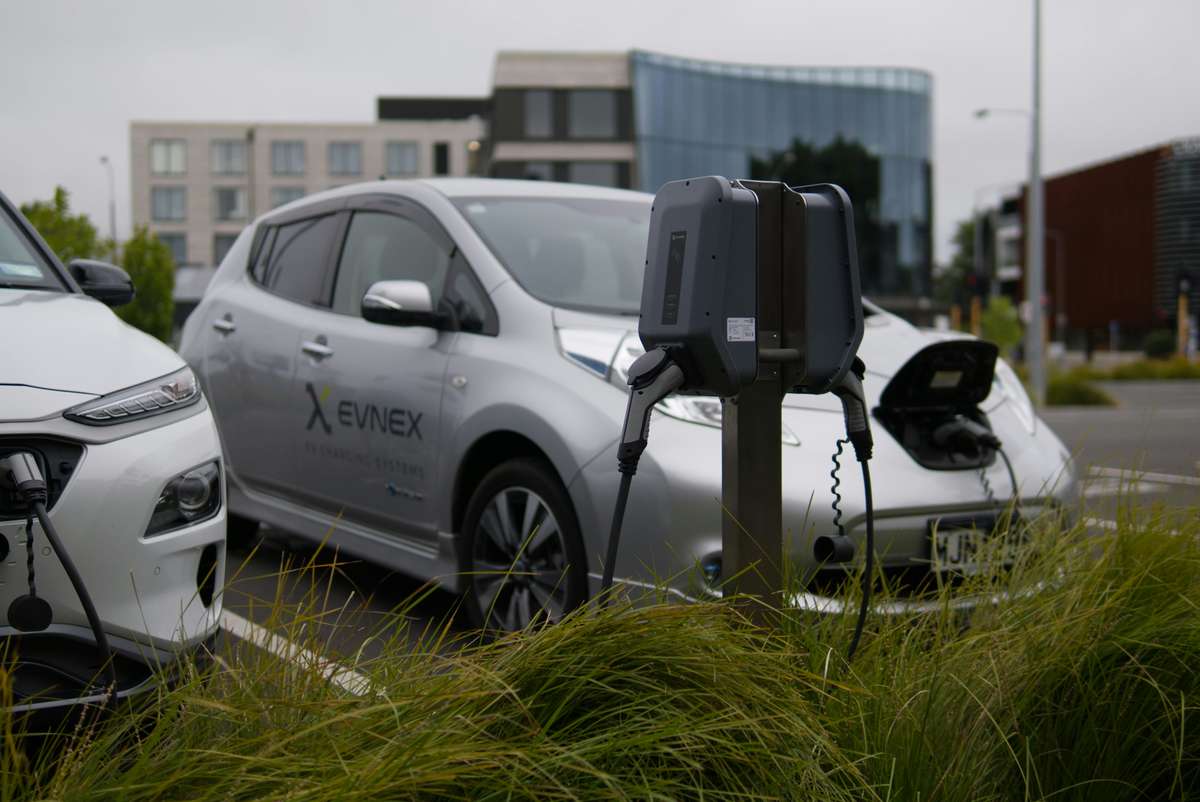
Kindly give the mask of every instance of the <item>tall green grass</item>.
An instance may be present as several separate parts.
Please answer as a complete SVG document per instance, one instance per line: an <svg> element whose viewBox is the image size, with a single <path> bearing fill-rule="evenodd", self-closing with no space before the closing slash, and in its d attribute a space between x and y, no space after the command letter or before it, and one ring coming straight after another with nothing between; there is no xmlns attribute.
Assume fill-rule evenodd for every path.
<svg viewBox="0 0 1200 802"><path fill-rule="evenodd" d="M455 638L447 628L413 633L402 608L379 627L371 659L335 651L328 639L319 569L311 563L281 577L271 626L324 659L351 665L369 680L370 690L357 696L329 683L316 665L281 660L248 643L225 642L214 665L95 726L67 732L33 764L22 755L22 736L5 720L0 785L2 799L351 799L683 799L1077 800L1183 799L1200 797L1200 721L1200 554L1194 530L1171 534L1162 523L1131 516L1102 537L1048 522L1034 531L1024 557L1012 570L988 572L940 591L938 611L925 615L874 615L853 664L842 659L854 617L787 613L780 629L765 633L750 626L736 603L625 605L579 612L560 624L489 642ZM966 594L986 600L966 613L952 603ZM846 589L850 611L857 583Z"/></svg>

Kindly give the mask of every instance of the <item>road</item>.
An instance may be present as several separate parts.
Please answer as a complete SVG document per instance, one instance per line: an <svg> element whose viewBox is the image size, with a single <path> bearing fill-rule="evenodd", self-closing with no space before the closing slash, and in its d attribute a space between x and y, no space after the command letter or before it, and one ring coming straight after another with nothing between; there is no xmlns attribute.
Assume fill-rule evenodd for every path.
<svg viewBox="0 0 1200 802"><path fill-rule="evenodd" d="M286 533L267 530L264 542L253 552L230 552L230 571L235 573L224 601L228 612L282 633L281 623L265 619L277 596L317 614L305 618L303 627L294 626L285 634L296 641L311 638L331 645L333 654L351 656L360 651L368 656L377 652L378 642L367 636L382 631L416 642L423 634L447 625L450 634L463 634L467 628L454 616L458 597L436 588L424 588L414 580L356 560L330 567L331 557L318 555L308 570L301 568L313 555ZM1045 411L1044 418L1074 453L1085 481L1085 516L1100 521L1114 520L1122 494L1134 494L1141 503L1153 503L1175 508L1194 507L1200 500L1200 382L1116 382L1103 385L1120 403L1116 408L1061 408ZM401 616L392 613L401 605L408 605ZM1147 472L1144 479L1128 474L1133 471Z"/></svg>

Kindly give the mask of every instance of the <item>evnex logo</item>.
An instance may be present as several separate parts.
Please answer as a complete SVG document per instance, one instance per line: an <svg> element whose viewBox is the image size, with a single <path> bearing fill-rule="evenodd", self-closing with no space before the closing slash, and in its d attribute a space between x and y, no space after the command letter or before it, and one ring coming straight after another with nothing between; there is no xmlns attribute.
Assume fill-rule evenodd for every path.
<svg viewBox="0 0 1200 802"><path fill-rule="evenodd" d="M420 425L423 414L400 408L387 407L369 403L362 403L349 399L344 399L337 402L335 409L335 420L339 426L366 431L372 431L399 437L423 440ZM332 392L326 385L318 394L312 383L306 383L306 390L312 404L312 411L306 427L310 432L318 423L326 434L332 434L333 430L330 420L326 417L324 405Z"/></svg>

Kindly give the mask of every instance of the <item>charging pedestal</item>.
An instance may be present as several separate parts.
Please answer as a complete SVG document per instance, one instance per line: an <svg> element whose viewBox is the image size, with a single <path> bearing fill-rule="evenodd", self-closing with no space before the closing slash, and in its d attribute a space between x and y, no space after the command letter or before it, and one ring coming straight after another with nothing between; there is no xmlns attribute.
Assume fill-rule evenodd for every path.
<svg viewBox="0 0 1200 802"><path fill-rule="evenodd" d="M647 353L629 368L630 401L617 455L623 480L616 505L602 592L608 592L630 482L648 438L649 409L670 392L722 398L722 589L747 599L749 617L766 625L775 620L783 600L784 554L782 451L782 405L785 393L836 393L843 399L848 437L869 454L869 424L861 387L861 364L852 372L864 330L851 204L844 190L829 184L793 188L771 181L731 181L716 175L671 182L660 188L652 208L639 329Z"/></svg>

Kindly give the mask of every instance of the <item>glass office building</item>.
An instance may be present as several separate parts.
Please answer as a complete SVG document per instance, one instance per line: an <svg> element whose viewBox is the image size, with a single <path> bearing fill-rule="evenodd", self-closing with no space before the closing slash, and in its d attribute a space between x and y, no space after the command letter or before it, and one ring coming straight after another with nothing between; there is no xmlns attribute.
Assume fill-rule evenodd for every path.
<svg viewBox="0 0 1200 802"><path fill-rule="evenodd" d="M873 173L877 164L877 198L854 198L857 210L873 219L875 244L863 249L861 269L864 291L877 295L928 295L932 255L932 79L928 73L913 69L776 67L724 64L635 51L630 58L637 187L652 193L666 181L703 174L768 178L772 175L752 175L752 162L784 164L780 157L796 143L812 152L847 144L859 146ZM813 179L840 182L838 174Z"/></svg>

